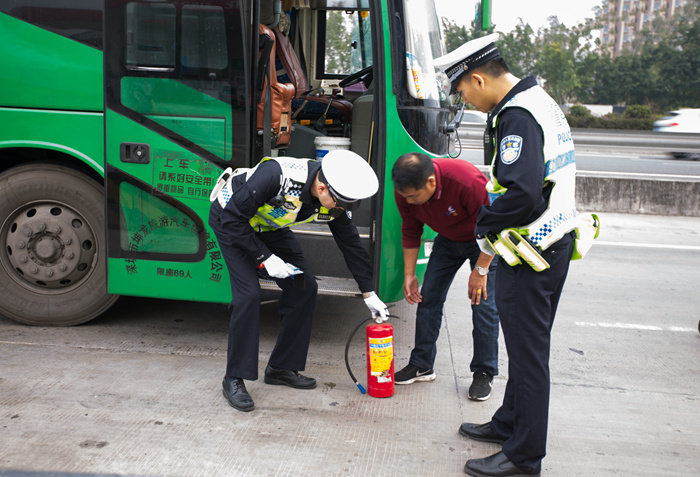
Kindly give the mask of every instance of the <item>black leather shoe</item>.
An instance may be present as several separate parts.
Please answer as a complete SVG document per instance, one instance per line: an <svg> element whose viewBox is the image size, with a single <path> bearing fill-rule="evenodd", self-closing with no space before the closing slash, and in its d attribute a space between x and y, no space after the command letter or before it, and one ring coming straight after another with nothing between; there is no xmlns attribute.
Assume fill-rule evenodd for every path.
<svg viewBox="0 0 700 477"><path fill-rule="evenodd" d="M464 468L464 472L469 475L479 477L499 477L540 476L540 473L532 474L526 474L509 460L502 451L483 459L468 459Z"/></svg>
<svg viewBox="0 0 700 477"><path fill-rule="evenodd" d="M492 431L490 423L480 424L464 423L460 426L459 433L464 436L476 441L503 444L505 439Z"/></svg>
<svg viewBox="0 0 700 477"><path fill-rule="evenodd" d="M245 386L243 379L235 378L227 383L225 377L222 384L223 388L223 394L233 408L243 412L249 412L255 409L254 403Z"/></svg>
<svg viewBox="0 0 700 477"><path fill-rule="evenodd" d="M316 387L316 380L302 375L296 371L280 369L281 370L277 370L268 365L266 366L264 381L266 384L277 385L285 385L293 388L302 389L312 389Z"/></svg>

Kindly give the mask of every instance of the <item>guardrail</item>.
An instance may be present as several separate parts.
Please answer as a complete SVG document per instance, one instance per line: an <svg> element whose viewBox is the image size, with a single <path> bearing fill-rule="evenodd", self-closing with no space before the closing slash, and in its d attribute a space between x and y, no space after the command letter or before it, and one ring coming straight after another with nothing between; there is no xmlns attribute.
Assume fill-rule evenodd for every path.
<svg viewBox="0 0 700 477"><path fill-rule="evenodd" d="M648 174L600 172L588 172L578 171L577 179L576 202L580 210L588 211L700 217L700 180L696 177L655 174ZM629 131L574 129L572 133L576 150L584 151L612 153L663 154L671 152L700 154L700 134L690 134L664 133L648 131ZM462 124L458 130L462 148L481 149L483 145L483 136L484 126L480 124ZM488 166L478 165L479 169L488 174Z"/></svg>
<svg viewBox="0 0 700 477"><path fill-rule="evenodd" d="M700 154L700 134L668 133L649 131L629 131L598 129L572 129L572 136L577 150L595 151L597 150L615 153L632 152L640 152L650 154L681 153L689 153ZM484 124L462 123L458 129L458 133L462 148L482 148Z"/></svg>

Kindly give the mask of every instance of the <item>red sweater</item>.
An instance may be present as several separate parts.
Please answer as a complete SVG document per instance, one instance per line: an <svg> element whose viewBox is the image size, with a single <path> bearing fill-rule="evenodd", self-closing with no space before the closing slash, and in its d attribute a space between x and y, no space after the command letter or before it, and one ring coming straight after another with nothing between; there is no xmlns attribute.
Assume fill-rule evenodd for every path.
<svg viewBox="0 0 700 477"><path fill-rule="evenodd" d="M486 187L487 179L475 166L465 160L444 158L432 159L436 170L436 189L430 200L421 205L408 204L406 200L395 192L395 199L402 218L402 238L403 248L418 248L425 224L441 235L455 242L475 242L475 225L480 205L490 205Z"/></svg>

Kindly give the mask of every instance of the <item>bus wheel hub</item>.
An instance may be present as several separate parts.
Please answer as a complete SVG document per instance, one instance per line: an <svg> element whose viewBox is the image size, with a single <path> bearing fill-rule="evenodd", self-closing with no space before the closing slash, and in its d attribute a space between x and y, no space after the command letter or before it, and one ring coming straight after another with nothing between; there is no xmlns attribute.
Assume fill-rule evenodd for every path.
<svg viewBox="0 0 700 477"><path fill-rule="evenodd" d="M47 234L36 238L30 246L30 254L34 255L37 261L45 263L49 263L53 262L60 257L63 247L59 238L53 235Z"/></svg>
<svg viewBox="0 0 700 477"><path fill-rule="evenodd" d="M19 211L14 217L13 223L8 227L6 241L9 261L23 282L44 288L63 288L80 281L92 268L96 252L96 240L93 232L81 215L70 208L59 204L43 204L41 205L29 205Z"/></svg>

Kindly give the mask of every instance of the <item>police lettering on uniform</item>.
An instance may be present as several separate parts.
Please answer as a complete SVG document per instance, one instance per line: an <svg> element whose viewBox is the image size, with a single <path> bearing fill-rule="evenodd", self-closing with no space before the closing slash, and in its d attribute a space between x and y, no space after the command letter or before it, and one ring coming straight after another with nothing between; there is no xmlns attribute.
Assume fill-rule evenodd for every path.
<svg viewBox="0 0 700 477"><path fill-rule="evenodd" d="M502 444L502 451L484 458L467 460L464 470L467 474L482 476L539 475L546 450L550 385L549 365L551 329L571 258L581 258L597 233L597 216L579 214L575 206L575 154L570 128L559 106L537 83L534 77L519 79L510 73L495 44L498 34L493 34L468 42L449 54L435 60L436 66L444 70L452 84L452 90L458 92L465 102L488 114L487 127L488 147L485 153L492 163L487 189L492 203L480 207L476 225L476 238L483 252L500 255L496 276L496 302L508 354L508 379L502 404L487 424L463 423L459 430L461 434L475 440Z"/></svg>
<svg viewBox="0 0 700 477"><path fill-rule="evenodd" d="M322 161L284 157L263 159L254 169L226 170L220 177L210 197L211 204L209 223L215 233L229 271L232 293L226 372L223 382L223 393L231 406L245 412L254 410L254 403L245 386L244 380L257 380L258 374L260 291L258 271L264 271L282 290L279 306L282 323L278 338L265 370L264 383L275 385L284 385L299 389L314 389L317 380L298 374L305 369L318 286L290 226L311 221L327 223L365 299L365 303L378 322L387 318L387 307L374 292L373 277L369 256L362 245L349 211L361 200L373 196L378 189L378 179L368 163L352 151L339 150L329 152ZM295 286L295 275L302 277L303 285Z"/></svg>

